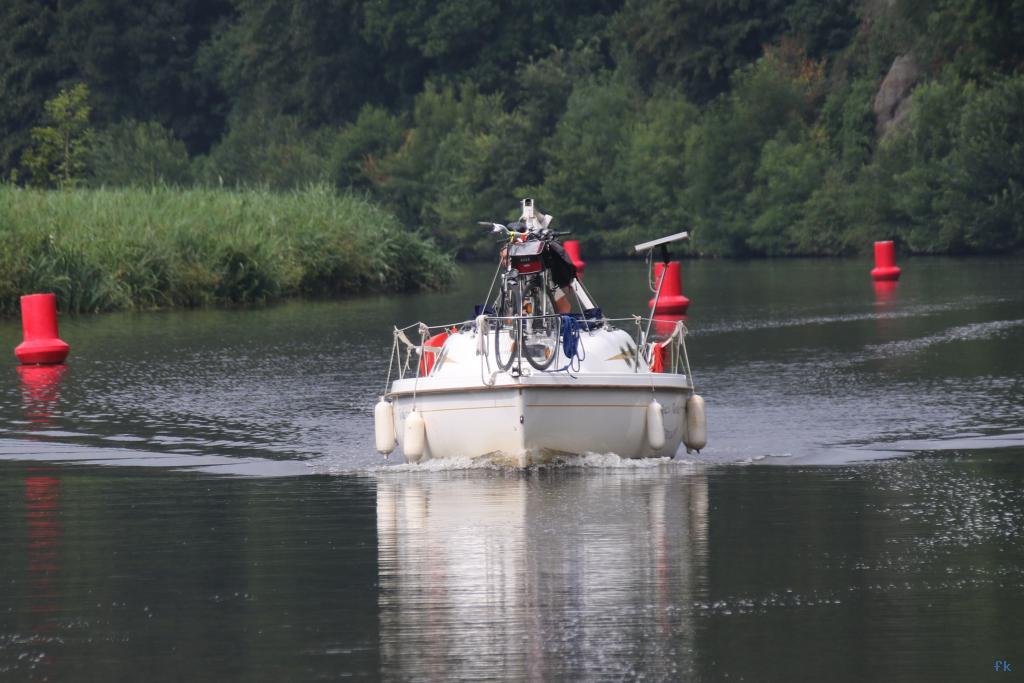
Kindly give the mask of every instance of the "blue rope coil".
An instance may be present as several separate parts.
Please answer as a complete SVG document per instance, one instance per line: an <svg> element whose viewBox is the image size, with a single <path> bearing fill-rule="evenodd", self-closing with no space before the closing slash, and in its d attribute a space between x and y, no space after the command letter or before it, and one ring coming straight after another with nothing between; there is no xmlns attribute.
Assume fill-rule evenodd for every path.
<svg viewBox="0 0 1024 683"><path fill-rule="evenodd" d="M581 343L579 323L575 317L569 314L562 314L560 328L562 340L562 351L568 362L565 366L556 371L562 371L579 372L580 364L585 357L585 351Z"/></svg>

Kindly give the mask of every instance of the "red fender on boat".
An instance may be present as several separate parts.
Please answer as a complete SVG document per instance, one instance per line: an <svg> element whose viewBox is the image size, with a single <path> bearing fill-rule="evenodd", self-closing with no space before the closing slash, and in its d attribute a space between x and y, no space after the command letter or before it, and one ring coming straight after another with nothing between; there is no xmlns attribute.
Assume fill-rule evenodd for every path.
<svg viewBox="0 0 1024 683"><path fill-rule="evenodd" d="M655 343L651 353L652 359L650 368L652 372L659 373L664 373L666 347L661 343Z"/></svg>
<svg viewBox="0 0 1024 683"><path fill-rule="evenodd" d="M440 351L449 336L449 331L444 331L426 340L424 343L423 353L420 360L419 367L419 373L421 377L429 375L434 365L437 355Z"/></svg>

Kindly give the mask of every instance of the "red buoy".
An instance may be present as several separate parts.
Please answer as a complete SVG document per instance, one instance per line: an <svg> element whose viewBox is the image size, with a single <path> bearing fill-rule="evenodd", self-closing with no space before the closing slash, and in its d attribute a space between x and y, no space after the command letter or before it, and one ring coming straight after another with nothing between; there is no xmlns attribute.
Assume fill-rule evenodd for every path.
<svg viewBox="0 0 1024 683"><path fill-rule="evenodd" d="M898 280L901 273L901 269L895 265L895 250L894 241L878 241L874 243L875 266L870 273L874 281L894 281Z"/></svg>
<svg viewBox="0 0 1024 683"><path fill-rule="evenodd" d="M21 297L21 306L24 341L16 347L15 354L22 364L55 364L64 362L69 352L69 345L58 337L56 303L56 296L52 293L26 295Z"/></svg>
<svg viewBox="0 0 1024 683"><path fill-rule="evenodd" d="M656 289L664 271L664 279L655 310L655 314L667 313L672 314L686 314L690 302L688 298L682 294L682 285L681 268L679 260L667 263L667 271L664 263L654 263L654 283ZM653 297L649 302L648 307L656 305Z"/></svg>
<svg viewBox="0 0 1024 683"><path fill-rule="evenodd" d="M681 314L667 314L663 313L654 318L653 324L656 337L665 338L674 332L678 321L686 321L688 316Z"/></svg>
<svg viewBox="0 0 1024 683"><path fill-rule="evenodd" d="M582 260L580 253L580 244L578 240L568 240L563 243L564 248L576 268L578 277L582 278L586 266L586 262Z"/></svg>

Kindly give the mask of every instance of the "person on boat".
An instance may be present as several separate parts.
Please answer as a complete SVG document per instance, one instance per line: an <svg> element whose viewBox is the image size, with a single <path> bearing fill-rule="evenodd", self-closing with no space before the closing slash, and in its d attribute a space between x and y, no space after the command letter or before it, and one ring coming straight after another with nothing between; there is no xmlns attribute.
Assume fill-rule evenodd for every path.
<svg viewBox="0 0 1024 683"><path fill-rule="evenodd" d="M571 312L571 305L569 296L572 291L572 284L577 274L575 266L562 245L556 240L552 238L548 243L543 254L544 263L550 274L551 281L555 285L552 293L555 309L559 314L566 314Z"/></svg>

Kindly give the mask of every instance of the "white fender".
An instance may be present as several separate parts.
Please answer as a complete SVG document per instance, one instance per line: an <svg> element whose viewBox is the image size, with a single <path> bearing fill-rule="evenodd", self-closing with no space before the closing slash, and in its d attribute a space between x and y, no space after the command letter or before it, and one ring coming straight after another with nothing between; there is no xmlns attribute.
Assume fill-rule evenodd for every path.
<svg viewBox="0 0 1024 683"><path fill-rule="evenodd" d="M425 450L425 425L422 417L419 412L414 410L410 412L405 421L403 449L407 461L414 463L419 462L423 455Z"/></svg>
<svg viewBox="0 0 1024 683"><path fill-rule="evenodd" d="M657 450L663 447L665 443L665 434L663 420L662 406L656 399L652 399L648 405L646 411L646 423L648 443L652 449Z"/></svg>
<svg viewBox="0 0 1024 683"><path fill-rule="evenodd" d="M386 455L394 450L396 443L396 434L394 423L393 407L391 403L381 398L374 408L375 433L376 447L377 451Z"/></svg>
<svg viewBox="0 0 1024 683"><path fill-rule="evenodd" d="M685 406L685 425L684 442L688 449L699 451L705 447L707 442L707 434L704 399L695 393L687 399Z"/></svg>
<svg viewBox="0 0 1024 683"><path fill-rule="evenodd" d="M475 322L477 333L477 344L476 351L477 355L487 355L488 350L489 332L489 326L487 322L487 317L484 313L476 317Z"/></svg>

